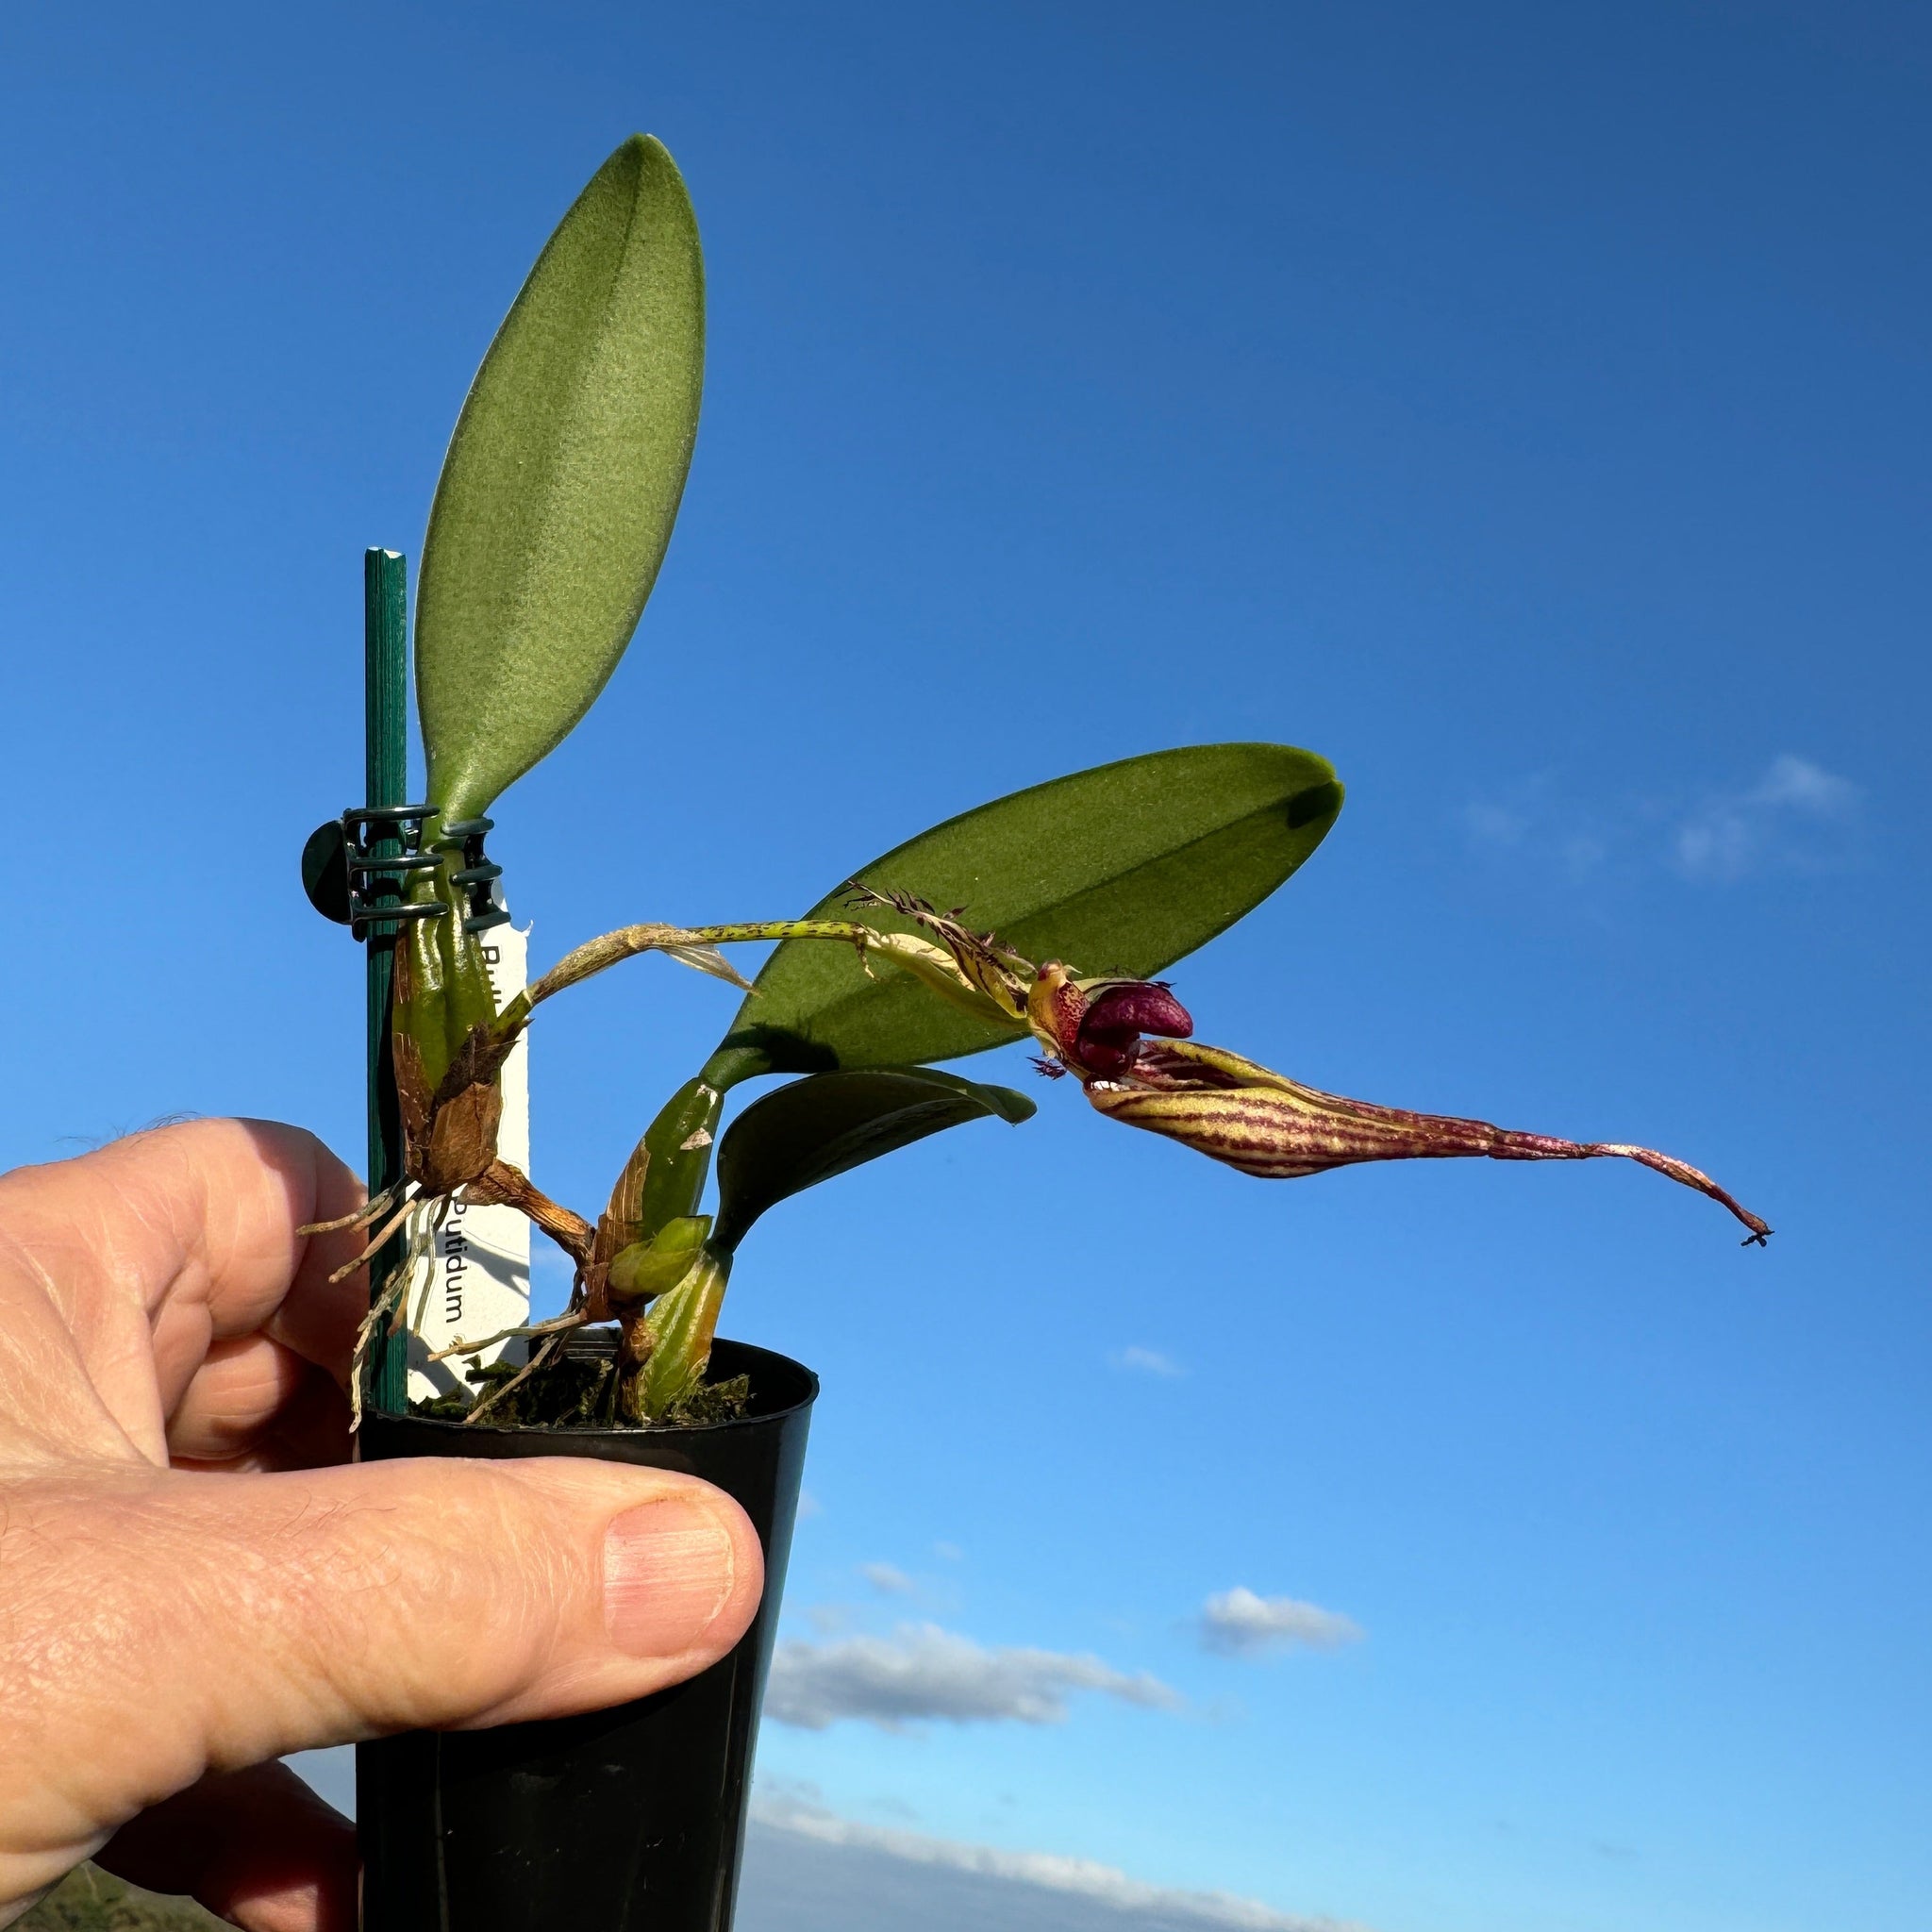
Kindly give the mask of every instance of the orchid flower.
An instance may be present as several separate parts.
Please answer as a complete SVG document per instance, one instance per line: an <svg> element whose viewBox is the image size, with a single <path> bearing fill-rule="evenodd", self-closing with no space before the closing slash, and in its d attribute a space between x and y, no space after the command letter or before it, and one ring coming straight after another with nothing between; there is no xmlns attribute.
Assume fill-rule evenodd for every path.
<svg viewBox="0 0 1932 1932"><path fill-rule="evenodd" d="M1305 1085L1233 1052L1192 1041L1193 1019L1164 981L1076 976L1058 960L1032 967L990 934L974 934L958 920L901 895L870 894L865 899L889 905L932 931L956 963L962 993L993 999L1024 1023L1044 1051L1043 1073L1075 1076L1091 1105L1110 1119L1168 1137L1247 1174L1265 1178L1294 1178L1370 1160L1484 1157L1509 1161L1628 1158L1722 1204L1749 1230L1745 1244L1764 1244L1771 1228L1699 1169L1654 1150L1626 1143L1585 1142L1504 1128L1474 1119L1429 1114L1342 1097Z"/></svg>

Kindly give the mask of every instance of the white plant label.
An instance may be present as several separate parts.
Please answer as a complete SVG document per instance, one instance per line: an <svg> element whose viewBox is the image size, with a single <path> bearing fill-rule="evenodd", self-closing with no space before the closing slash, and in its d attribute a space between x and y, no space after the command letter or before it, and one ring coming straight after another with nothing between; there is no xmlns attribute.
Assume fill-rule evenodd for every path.
<svg viewBox="0 0 1932 1932"><path fill-rule="evenodd" d="M521 1339L493 1344L472 1355L433 1363L428 1357L460 1341L480 1341L528 1322L530 1303L530 1223L508 1207L470 1205L453 1197L442 1205L442 1220L429 1242L427 1275L420 1263L408 1290L408 1399L411 1402L457 1392L475 1392L463 1374L471 1361L525 1360L528 1344ZM498 1141L499 1157L527 1173L529 1168L528 1032L517 1043L501 1071L503 1108ZM506 924L478 935L498 1008L526 985L527 933ZM418 1211L433 1220L434 1208Z"/></svg>

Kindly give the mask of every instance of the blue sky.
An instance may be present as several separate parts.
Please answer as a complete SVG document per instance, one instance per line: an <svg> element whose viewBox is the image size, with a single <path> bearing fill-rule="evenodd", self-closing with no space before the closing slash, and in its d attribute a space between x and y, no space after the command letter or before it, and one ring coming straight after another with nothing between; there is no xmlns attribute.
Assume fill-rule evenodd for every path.
<svg viewBox="0 0 1932 1932"><path fill-rule="evenodd" d="M1023 1129L966 1128L774 1211L741 1253L725 1327L808 1358L825 1378L789 1600L795 1723L765 1727L769 1802L873 1861L912 1841L1093 1860L1142 1881L1402 1932L1907 1932L1932 1891L1928 1366L1923 1197L1927 365L1930 35L1905 8L425 6L148 9L113 4L0 18L0 565L7 586L11 1053L0 1155L27 1161L176 1110L280 1114L358 1145L358 971L295 890L300 840L358 783L360 549L417 546L444 439L475 362L542 237L605 153L634 127L660 134L690 178L708 248L712 326L705 419L678 536L630 658L576 738L502 803L492 846L539 960L619 922L787 914L909 832L1019 784L1170 742L1264 737L1328 755L1352 791L1338 830L1280 897L1174 974L1204 1036L1342 1092L1667 1149L1707 1168L1779 1229L1768 1252L1740 1251L1722 1211L1636 1170L1446 1163L1262 1185L1101 1121L1061 1091ZM553 1193L586 1206L728 1017L724 990L648 961L575 994L535 1041L535 1168ZM877 1724L886 1678L970 1716ZM1017 1051L969 1070L1029 1078Z"/></svg>

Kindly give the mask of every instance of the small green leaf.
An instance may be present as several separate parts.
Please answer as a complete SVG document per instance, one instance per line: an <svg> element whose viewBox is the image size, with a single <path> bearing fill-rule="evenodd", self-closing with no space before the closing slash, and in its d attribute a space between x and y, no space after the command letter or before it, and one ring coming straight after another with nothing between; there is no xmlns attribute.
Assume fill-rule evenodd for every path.
<svg viewBox="0 0 1932 1932"><path fill-rule="evenodd" d="M567 736L606 683L633 633L669 543L696 433L703 374L704 287L697 227L684 185L667 151L652 138L632 136L605 162L550 239L487 353L458 422L432 507L417 590L416 672L431 797L449 822L475 817Z"/></svg>
<svg viewBox="0 0 1932 1932"><path fill-rule="evenodd" d="M1275 891L1315 849L1340 811L1343 791L1327 761L1307 751L1262 743L1231 743L1169 750L1106 765L1020 791L950 820L861 868L855 876L875 890L909 892L997 935L1037 963L1058 958L1084 974L1150 977L1215 936ZM796 940L774 952L706 1074L719 1087L754 1074L952 1058L1023 1037L1019 1025L974 1015L938 998L909 974L874 960L872 976L852 950ZM910 929L907 922L869 908L859 916L891 929ZM844 903L834 891L808 916L831 917Z"/></svg>
<svg viewBox="0 0 1932 1932"><path fill-rule="evenodd" d="M659 1419L687 1399L699 1385L708 1363L731 1265L730 1254L703 1245L681 1281L658 1297L641 1324L650 1343L649 1355L632 1384L629 1405L638 1420Z"/></svg>
<svg viewBox="0 0 1932 1932"><path fill-rule="evenodd" d="M997 1117L1017 1124L1037 1111L1034 1102L1012 1089L982 1085L927 1068L903 1067L815 1074L776 1089L749 1106L724 1133L717 1152L720 1204L712 1245L730 1253L758 1217L774 1202L937 1132L977 1118Z"/></svg>
<svg viewBox="0 0 1932 1932"><path fill-rule="evenodd" d="M618 1300L648 1300L675 1287L689 1273L710 1232L710 1216L675 1217L653 1237L627 1244L610 1260L607 1280L608 1291Z"/></svg>

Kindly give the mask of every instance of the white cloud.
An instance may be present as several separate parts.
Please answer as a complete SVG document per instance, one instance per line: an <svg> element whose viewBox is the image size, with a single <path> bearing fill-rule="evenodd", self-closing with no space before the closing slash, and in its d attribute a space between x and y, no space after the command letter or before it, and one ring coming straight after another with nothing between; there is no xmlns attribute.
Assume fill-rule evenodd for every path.
<svg viewBox="0 0 1932 1932"><path fill-rule="evenodd" d="M957 1544L943 1540L933 1543L934 1554L942 1559L951 1562L958 1562L963 1560L964 1551Z"/></svg>
<svg viewBox="0 0 1932 1932"><path fill-rule="evenodd" d="M1460 817L1471 844L1478 849L1562 873L1574 885L1591 880L1613 860L1619 837L1641 813L1608 813L1560 795L1554 774L1544 772L1517 782L1502 795L1465 804Z"/></svg>
<svg viewBox="0 0 1932 1932"><path fill-rule="evenodd" d="M1819 870L1843 859L1846 836L1860 814L1861 788L1806 758L1788 753L1774 759L1755 786L1708 798L1676 826L1672 854L1678 870L1692 879L1729 882L1759 870Z"/></svg>
<svg viewBox="0 0 1932 1932"><path fill-rule="evenodd" d="M1857 859L1864 801L1862 789L1802 755L1787 753L1774 758L1753 783L1697 794L1684 788L1591 800L1564 794L1555 774L1541 772L1462 808L1462 824L1473 847L1560 874L1578 887L1631 876L1660 865L1698 883L1728 883L1761 872L1828 872Z"/></svg>
<svg viewBox="0 0 1932 1932"><path fill-rule="evenodd" d="M999 1849L858 1823L794 1797L770 1797L761 1792L753 1802L754 1827L741 1917L747 1932L896 1932L914 1923L927 1932L979 1932L990 1924L1008 1932L1367 1932L1336 1920L1291 1915L1227 1892L1184 1890L1140 1882L1109 1865L1066 1857Z"/></svg>
<svg viewBox="0 0 1932 1932"><path fill-rule="evenodd" d="M911 1577L892 1564L881 1561L865 1563L858 1566L858 1574L882 1594L910 1595L915 1592L917 1586Z"/></svg>
<svg viewBox="0 0 1932 1932"><path fill-rule="evenodd" d="M858 1636L823 1645L793 1639L777 1646L763 1708L768 1718L819 1731L842 1719L861 1719L891 1731L915 1721L1058 1723L1065 1718L1069 1693L1091 1690L1145 1707L1172 1709L1182 1703L1177 1693L1150 1674L1119 1673L1093 1656L1027 1648L988 1649L931 1624L902 1625L891 1637Z"/></svg>
<svg viewBox="0 0 1932 1932"><path fill-rule="evenodd" d="M1532 829L1533 819L1526 809L1491 801L1478 801L1465 806L1463 813L1464 824L1473 841L1478 843L1507 848L1520 846Z"/></svg>
<svg viewBox="0 0 1932 1932"><path fill-rule="evenodd" d="M815 1786L758 1780L736 1924L741 1932L1368 1932L1368 1928L1326 1918L1291 1915L1225 1892L1175 1890L1136 1881L1111 1867L1071 1857L1008 1851L856 1823L827 1811ZM355 1808L354 1751L341 1747L299 1755L289 1762L323 1795L352 1816ZM887 1798L876 1808L895 1812L901 1806Z"/></svg>
<svg viewBox="0 0 1932 1932"><path fill-rule="evenodd" d="M1291 1648L1334 1649L1361 1640L1365 1633L1350 1617L1291 1597L1265 1598L1243 1586L1208 1596L1200 1616L1200 1639L1205 1647L1223 1656L1250 1658Z"/></svg>
<svg viewBox="0 0 1932 1932"><path fill-rule="evenodd" d="M1120 1369L1149 1374L1163 1377L1179 1377L1187 1373L1183 1367L1163 1353L1134 1344L1108 1356L1109 1364Z"/></svg>

